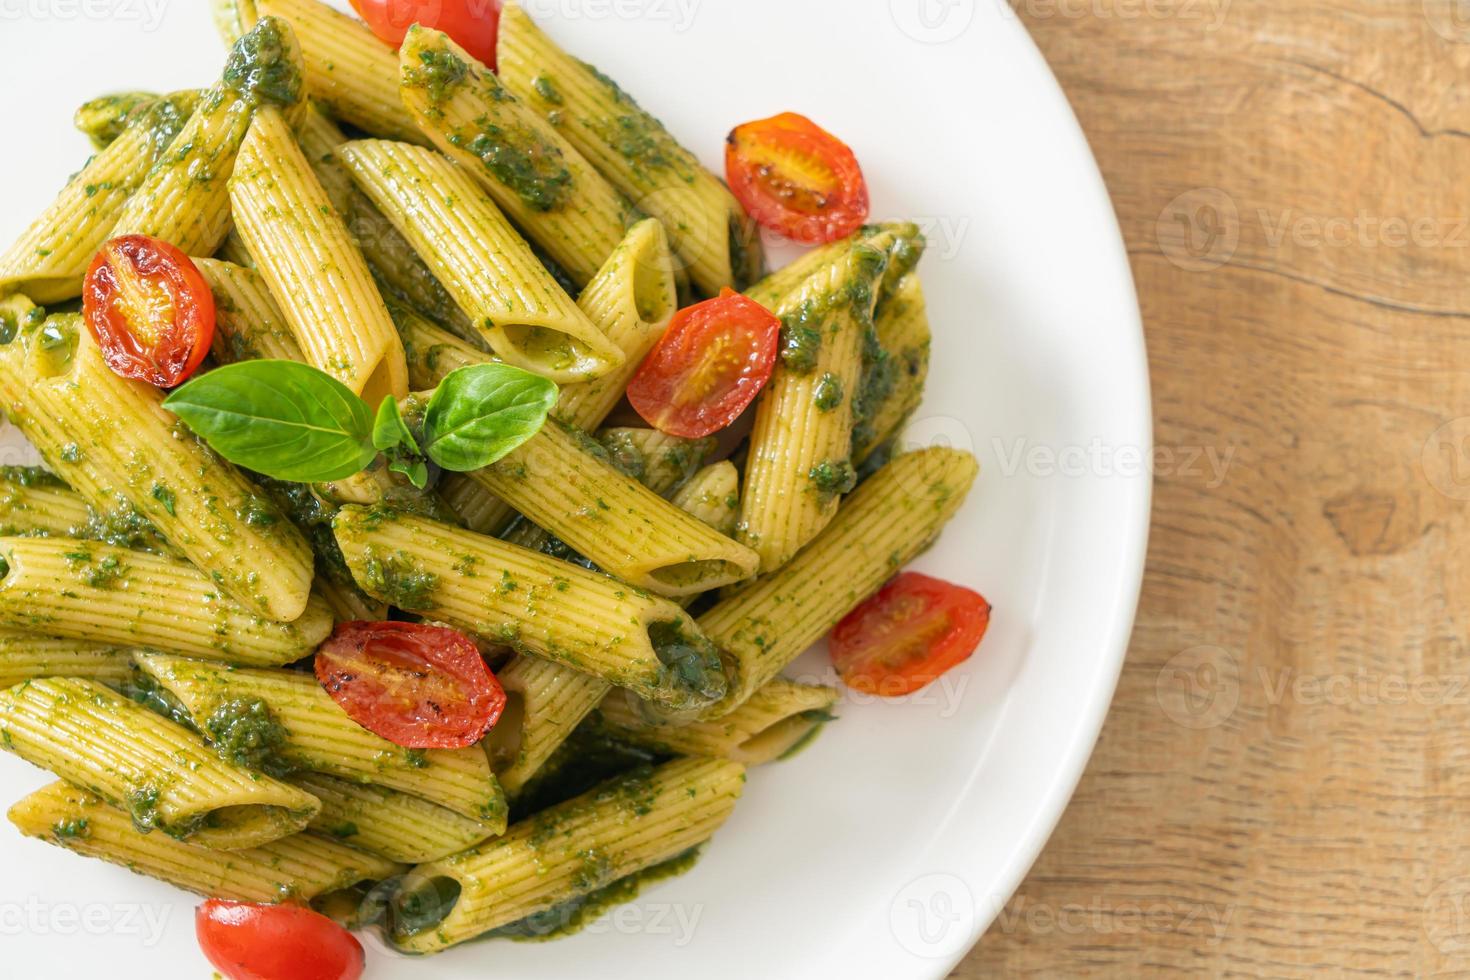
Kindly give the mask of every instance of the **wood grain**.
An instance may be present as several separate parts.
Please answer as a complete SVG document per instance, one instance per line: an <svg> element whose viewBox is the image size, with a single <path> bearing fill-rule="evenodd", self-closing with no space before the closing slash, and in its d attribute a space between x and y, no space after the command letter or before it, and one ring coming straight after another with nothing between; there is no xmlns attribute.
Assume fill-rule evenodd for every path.
<svg viewBox="0 0 1470 980"><path fill-rule="evenodd" d="M1158 474L1153 536L1139 621L1111 715L1089 769L1055 836L1002 916L955 976L1464 974L1470 970L1470 665L1464 640L1470 584L1470 180L1470 5L1450 0L1157 0L1023 0L1018 10L1063 84L1093 145L1122 221L1147 325L1160 447L1209 447L1231 464L1218 486L1207 468Z"/></svg>

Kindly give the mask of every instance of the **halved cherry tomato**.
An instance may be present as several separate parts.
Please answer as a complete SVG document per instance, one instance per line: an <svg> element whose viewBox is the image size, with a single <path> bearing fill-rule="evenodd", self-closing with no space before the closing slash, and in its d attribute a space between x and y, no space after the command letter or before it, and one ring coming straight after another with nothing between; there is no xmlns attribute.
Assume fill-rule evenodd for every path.
<svg viewBox="0 0 1470 980"><path fill-rule="evenodd" d="M627 388L628 400L642 418L662 432L686 438L702 438L728 427L752 403L771 377L778 353L781 321L758 303L727 288L717 298L680 310Z"/></svg>
<svg viewBox="0 0 1470 980"><path fill-rule="evenodd" d="M918 690L970 657L979 645L988 627L991 607L983 597L971 590L912 571L898 575L841 621L829 637L830 655L845 685L856 691L887 697L903 696Z"/></svg>
<svg viewBox="0 0 1470 980"><path fill-rule="evenodd" d="M478 60L494 70L497 64L496 57L500 13L504 0L351 0L352 6L368 24L378 38L396 48L401 45L409 28L416 24L444 32Z"/></svg>
<svg viewBox="0 0 1470 980"><path fill-rule="evenodd" d="M332 920L305 907L290 905L265 905L210 899L196 910L196 937L207 958L228 980L359 980L364 970L364 950L356 938Z"/></svg>
<svg viewBox="0 0 1470 980"><path fill-rule="evenodd" d="M210 350L215 327L215 302L209 287L192 261L172 244L147 236L127 235L108 240L96 254L85 277L83 288L83 316L109 367L119 375L167 389L179 385L198 367Z"/></svg>
<svg viewBox="0 0 1470 980"><path fill-rule="evenodd" d="M727 138L726 165L728 182L737 199L756 222L797 242L816 244L832 242L856 232L869 215L869 193L860 165L850 147L803 115L786 113L768 119L747 123L734 129Z"/></svg>
<svg viewBox="0 0 1470 980"><path fill-rule="evenodd" d="M444 627L398 622L352 622L342 624L316 653L315 670L319 682L355 722L383 738L407 748L464 748L475 744L498 720L507 701L505 692L484 661L475 643L462 633Z"/></svg>

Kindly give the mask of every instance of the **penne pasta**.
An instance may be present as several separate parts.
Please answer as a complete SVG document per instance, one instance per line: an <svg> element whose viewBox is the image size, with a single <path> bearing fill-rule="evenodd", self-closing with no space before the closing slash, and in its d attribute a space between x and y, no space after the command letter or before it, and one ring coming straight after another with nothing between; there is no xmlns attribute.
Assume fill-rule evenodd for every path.
<svg viewBox="0 0 1470 980"><path fill-rule="evenodd" d="M194 262L210 289L215 301L216 317L212 354L219 361L225 364L254 359L278 359L305 362L305 355L294 337L291 327L264 280L257 271L222 260L195 258Z"/></svg>
<svg viewBox="0 0 1470 980"><path fill-rule="evenodd" d="M711 465L701 470L675 491L669 501L675 506L723 534L733 535L738 521L740 509L740 478L738 469L730 461L726 460Z"/></svg>
<svg viewBox="0 0 1470 980"><path fill-rule="evenodd" d="M209 662L140 652L133 658L138 667L176 697L196 719L208 717L223 706L243 701L263 703L282 732L277 755L286 768L323 773L362 783L370 783L434 801L461 815L488 825L487 837L505 827L506 809L503 795L480 749L419 751L402 748L368 731L350 719L312 675L294 671L236 669Z"/></svg>
<svg viewBox="0 0 1470 980"><path fill-rule="evenodd" d="M47 678L24 682L0 693L0 747L85 789L126 811L140 830L158 830L172 837L217 850L235 850L259 846L303 830L321 806L312 795L219 757L191 730L152 712L94 681L74 678Z"/></svg>
<svg viewBox="0 0 1470 980"><path fill-rule="evenodd" d="M257 488L185 430L173 414L162 408L163 393L152 386L120 377L107 367L94 339L75 314L49 318L38 328L23 330L8 344L0 345L0 394L10 417L49 464L97 512L120 523L148 523L231 598L253 613L284 623L298 619L306 608L313 573L311 554L304 540Z"/></svg>
<svg viewBox="0 0 1470 980"><path fill-rule="evenodd" d="M253 22L254 16L279 18L289 23L299 38L305 62L307 86L312 97L324 103L336 117L372 135L411 142L425 142L413 120L403 106L398 92L397 57L361 21L343 14L316 0L247 0L237 5L244 22Z"/></svg>
<svg viewBox="0 0 1470 980"><path fill-rule="evenodd" d="M702 715L705 720L723 718L745 702L930 543L963 503L979 469L969 453L945 449L928 449L899 456L863 484L841 507L835 520L789 564L705 612L698 621L724 654L732 687L720 703Z"/></svg>
<svg viewBox="0 0 1470 980"><path fill-rule="evenodd" d="M875 322L878 354L866 368L862 392L856 404L857 421L853 432L853 463L860 467L881 447L892 439L920 404L928 372L931 337L923 288L916 274L911 273L902 278L893 291L881 299Z"/></svg>
<svg viewBox="0 0 1470 980"><path fill-rule="evenodd" d="M230 177L255 115L262 108L278 111L294 109L304 97L301 55L291 28L278 19L264 18L234 44L220 82L201 97L198 107L128 201L111 233L115 235L146 235L166 241L188 255L210 255L224 242L231 228Z"/></svg>
<svg viewBox="0 0 1470 980"><path fill-rule="evenodd" d="M53 637L12 629L0 629L0 689L8 688L26 681L50 677L63 677L87 679L118 688L131 672L131 653L129 649L108 644Z"/></svg>
<svg viewBox="0 0 1470 980"><path fill-rule="evenodd" d="M586 569L489 538L417 517L351 506L343 508L335 521L336 538L361 588L399 608L445 622L489 640L565 664L675 708L707 704L720 696L724 680L715 654L679 606Z"/></svg>
<svg viewBox="0 0 1470 980"><path fill-rule="evenodd" d="M497 355L507 363L541 374L561 384L599 377L623 363L624 355L606 339L542 266L496 206L461 168L431 150L383 141L355 141L338 150L359 185L417 251Z"/></svg>
<svg viewBox="0 0 1470 980"><path fill-rule="evenodd" d="M8 538L0 538L0 625L76 639L174 651L231 663L273 666L293 662L311 653L332 631L332 616L324 603L313 596L298 620L286 624L265 618L221 594L215 582L184 560L91 542L57 538Z"/></svg>
<svg viewBox="0 0 1470 980"><path fill-rule="evenodd" d="M741 289L759 278L764 262L758 231L720 179L713 175L656 120L609 78L563 50L535 25L520 3L510 2L502 9L500 21L498 79L528 107L545 117L550 126L641 210L661 220L669 232L679 264L704 294L715 297L723 287Z"/></svg>
<svg viewBox="0 0 1470 980"><path fill-rule="evenodd" d="M736 710L721 718L682 725L651 722L619 692L610 695L599 707L597 718L612 736L663 754L717 757L752 766L774 762L811 737L830 718L839 694L834 688L793 683L778 677L758 690Z"/></svg>
<svg viewBox="0 0 1470 980"><path fill-rule="evenodd" d="M496 204L580 287L590 280L622 240L626 229L637 218L631 206L550 124L519 101L492 72L442 32L416 26L409 31L400 52L402 101L430 140L478 183Z"/></svg>
<svg viewBox="0 0 1470 980"><path fill-rule="evenodd" d="M0 254L0 296L19 291L39 303L61 302L81 295L83 278L96 252L111 235L132 196L160 160L193 113L199 93L190 91L169 95L152 104L130 121L123 132L74 176L55 199L14 244Z"/></svg>
<svg viewBox="0 0 1470 980"><path fill-rule="evenodd" d="M407 371L401 343L378 289L340 214L335 210L279 111L269 107L259 111L241 148L229 193L237 228L310 364L333 376L375 406L385 397L403 398L408 392Z"/></svg>
<svg viewBox="0 0 1470 980"><path fill-rule="evenodd" d="M708 840L728 817L743 790L746 772L739 764L718 760L687 759L633 772L512 827L502 838L415 868L398 885L389 902L388 938L404 952L433 954L673 858Z"/></svg>
<svg viewBox="0 0 1470 980"><path fill-rule="evenodd" d="M292 777L290 781L319 799L323 807L310 826L311 831L397 862L416 863L434 860L474 845L504 831L504 823L488 824L462 815L419 797L375 785L358 783L318 773L307 773Z"/></svg>
<svg viewBox="0 0 1470 980"><path fill-rule="evenodd" d="M310 833L295 834L258 846L225 852L206 848L160 834L145 834L136 829L130 817L90 792L57 782L31 794L9 809L9 820L26 836L41 839L85 856L95 857L208 897L259 903L307 901L366 882L375 882L400 872L402 865Z"/></svg>

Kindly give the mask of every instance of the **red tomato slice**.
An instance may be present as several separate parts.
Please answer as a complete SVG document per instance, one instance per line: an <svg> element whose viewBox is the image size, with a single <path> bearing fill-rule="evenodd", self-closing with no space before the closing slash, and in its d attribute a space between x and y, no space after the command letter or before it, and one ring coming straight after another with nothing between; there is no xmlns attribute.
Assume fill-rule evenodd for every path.
<svg viewBox="0 0 1470 980"><path fill-rule="evenodd" d="M364 19L377 37L395 48L401 45L409 28L415 24L444 32L478 60L494 70L497 63L496 56L500 15L504 0L351 0L352 6Z"/></svg>
<svg viewBox="0 0 1470 980"><path fill-rule="evenodd" d="M770 379L778 353L781 322L773 313L746 297L726 288L719 297L677 312L660 341L640 367L626 391L629 401L642 418L661 432L686 438L702 438L726 428L746 410Z"/></svg>
<svg viewBox="0 0 1470 980"><path fill-rule="evenodd" d="M829 638L830 655L845 685L856 691L887 697L897 697L917 691L970 657L981 642L989 623L991 607L983 597L973 591L914 572L906 572L897 576L840 622Z"/></svg>
<svg viewBox="0 0 1470 980"><path fill-rule="evenodd" d="M229 980L358 980L364 971L364 951L357 939L334 921L309 909L291 905L264 905L210 899L196 910L196 940L212 965Z"/></svg>
<svg viewBox="0 0 1470 980"><path fill-rule="evenodd" d="M316 654L315 671L319 682L355 722L377 735L405 748L465 748L476 744L498 720L507 702L504 690L485 663L476 644L462 633L443 627L397 622L353 622L340 625Z"/></svg>
<svg viewBox="0 0 1470 980"><path fill-rule="evenodd" d="M83 284L83 316L109 367L118 375L166 388L177 386L197 368L211 348L215 325L215 302L209 287L192 261L172 244L147 236L125 235L106 242L93 259Z"/></svg>
<svg viewBox="0 0 1470 980"><path fill-rule="evenodd" d="M726 155L727 178L731 189L749 215L762 226L798 242L813 244L829 243L854 233L869 215L869 191L855 155L845 143L799 114L785 113L769 119L748 123L735 128L728 137Z"/></svg>

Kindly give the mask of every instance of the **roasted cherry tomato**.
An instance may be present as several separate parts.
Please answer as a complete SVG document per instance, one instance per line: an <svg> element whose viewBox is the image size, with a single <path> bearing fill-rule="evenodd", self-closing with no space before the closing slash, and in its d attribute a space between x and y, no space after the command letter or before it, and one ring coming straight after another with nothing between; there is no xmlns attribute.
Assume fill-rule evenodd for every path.
<svg viewBox="0 0 1470 980"><path fill-rule="evenodd" d="M401 45L409 28L416 24L444 32L475 58L494 70L497 63L496 58L500 13L504 0L351 0L352 6L368 24L378 38L396 48Z"/></svg>
<svg viewBox="0 0 1470 980"><path fill-rule="evenodd" d="M320 683L354 721L381 737L406 748L464 748L476 744L498 720L506 703L506 693L485 663L475 643L465 635L445 627L397 622L353 622L340 625L315 656L315 672Z"/></svg>
<svg viewBox="0 0 1470 980"><path fill-rule="evenodd" d="M991 608L984 598L971 590L914 572L905 572L894 578L877 593L846 616L831 633L829 644L832 660L844 683L855 691L887 697L901 696L919 690L971 656L987 631Z"/></svg>
<svg viewBox="0 0 1470 980"><path fill-rule="evenodd" d="M642 364L626 391L629 401L643 419L664 433L687 438L702 438L728 427L753 401L771 377L778 352L781 323L776 316L757 303L726 288L718 298L678 311L663 337Z"/></svg>
<svg viewBox="0 0 1470 980"><path fill-rule="evenodd" d="M358 980L364 971L364 951L358 940L336 922L305 907L290 905L262 905L210 899L196 910L196 936L209 962L229 980Z"/></svg>
<svg viewBox="0 0 1470 980"><path fill-rule="evenodd" d="M191 260L171 244L145 235L126 235L107 241L95 256L83 284L83 312L86 323L100 347L107 365L117 374L165 388L177 386L195 370L209 352L215 328L215 304L211 290Z"/></svg>
<svg viewBox="0 0 1470 980"><path fill-rule="evenodd" d="M869 215L869 195L863 173L852 150L840 140L800 114L785 113L769 119L748 123L734 129L727 139L726 166L729 186L749 215L761 225L800 243L817 244L831 242L855 233Z"/></svg>

